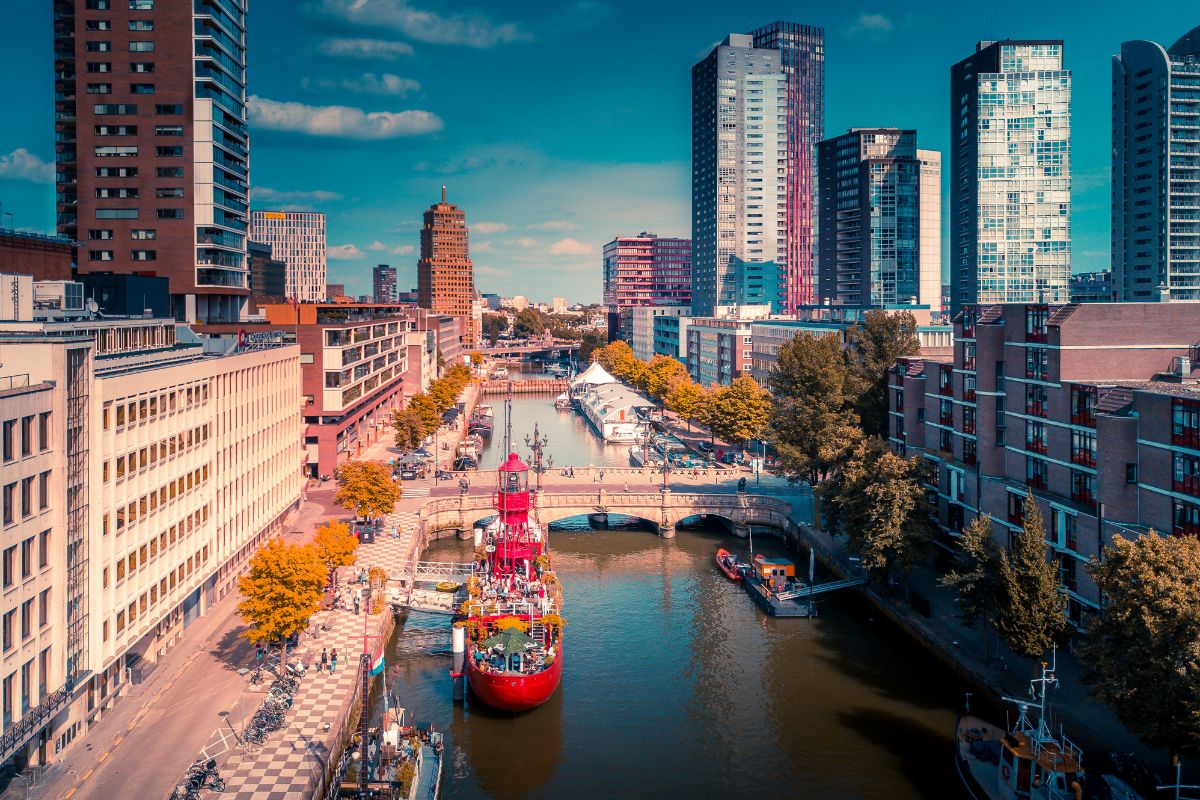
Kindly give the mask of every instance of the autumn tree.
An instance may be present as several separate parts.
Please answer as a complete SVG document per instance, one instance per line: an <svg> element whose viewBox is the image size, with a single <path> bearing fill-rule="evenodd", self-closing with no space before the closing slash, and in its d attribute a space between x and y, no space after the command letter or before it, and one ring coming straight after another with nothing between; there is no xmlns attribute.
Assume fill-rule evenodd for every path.
<svg viewBox="0 0 1200 800"><path fill-rule="evenodd" d="M884 571L897 569L906 574L925 557L930 541L930 532L923 491L917 479L915 462L892 452L883 440L859 436L840 469L820 490L819 497L825 509L825 528L835 534L846 535L850 549L860 557L862 565L869 570Z"/></svg>
<svg viewBox="0 0 1200 800"><path fill-rule="evenodd" d="M1041 657L1067 633L1066 598L1060 591L1057 570L1046 558L1046 533L1041 513L1029 491L1023 506L1023 528L1011 547L1002 553L999 568L1003 595L996 621L997 631L1014 652L1024 657L1034 659Z"/></svg>
<svg viewBox="0 0 1200 800"><path fill-rule="evenodd" d="M423 392L410 398L406 407L407 411L410 410L421 420L423 435L431 435L442 423L440 413L434 400L427 394Z"/></svg>
<svg viewBox="0 0 1200 800"><path fill-rule="evenodd" d="M865 314L862 321L849 328L846 333L846 357L855 395L854 406L864 432L870 435L886 437L888 433L888 373L899 357L919 355L921 351L916 317L910 312L890 313L881 309L873 309Z"/></svg>
<svg viewBox="0 0 1200 800"><path fill-rule="evenodd" d="M420 446L426 434L425 424L420 414L411 406L393 411L391 423L394 431L395 445L402 451L412 450Z"/></svg>
<svg viewBox="0 0 1200 800"><path fill-rule="evenodd" d="M334 499L335 503L361 516L372 517L379 517L392 512L401 494L399 486L393 481L388 466L380 462L358 461L350 461L337 468L336 475L338 490Z"/></svg>
<svg viewBox="0 0 1200 800"><path fill-rule="evenodd" d="M251 642L280 648L279 675L285 674L288 638L306 629L313 614L318 610L326 582L327 572L315 548L310 545L286 544L279 538L272 538L250 560L248 572L237 581L242 598L237 608L247 628L242 635Z"/></svg>
<svg viewBox="0 0 1200 800"><path fill-rule="evenodd" d="M1163 537L1152 531L1131 541L1116 535L1100 561L1090 563L1088 570L1105 599L1104 610L1091 621L1089 638L1082 646L1083 663L1088 667L1087 679L1095 696L1113 707L1122 723L1152 746L1167 748L1172 755L1200 752L1200 636L1200 541L1192 537Z"/></svg>
<svg viewBox="0 0 1200 800"><path fill-rule="evenodd" d="M469 356L472 366L477 367L482 365L484 361L484 357L482 353L475 351L477 352L471 352Z"/></svg>
<svg viewBox="0 0 1200 800"><path fill-rule="evenodd" d="M317 528L312 544L329 573L341 566L351 566L357 559L358 539L350 531L349 527L343 522L331 521Z"/></svg>
<svg viewBox="0 0 1200 800"><path fill-rule="evenodd" d="M709 393L689 378L678 380L669 388L664 398L665 407L683 418L688 422L689 432L693 421L705 415L705 407L709 397Z"/></svg>
<svg viewBox="0 0 1200 800"><path fill-rule="evenodd" d="M768 384L773 401L768 435L777 453L779 467L789 478L805 480L815 487L845 455L859 434L858 418L851 406L855 398L852 378L847 367L839 338L801 333L781 346Z"/></svg>
<svg viewBox="0 0 1200 800"><path fill-rule="evenodd" d="M1004 585L1001 579L1000 566L1001 554L993 536L989 517L982 515L972 520L963 530L958 540L959 550L957 567L940 578L940 584L955 591L961 619L965 624L973 626L981 620L984 624L984 658L988 653L988 632L996 617L1004 597Z"/></svg>
<svg viewBox="0 0 1200 800"><path fill-rule="evenodd" d="M495 346L500 336L507 332L509 326L509 322L506 315L498 313L483 313L481 322L483 335Z"/></svg>
<svg viewBox="0 0 1200 800"><path fill-rule="evenodd" d="M742 443L760 435L769 419L772 406L769 394L750 375L743 375L734 379L730 385L715 391L712 395L706 416L706 420L714 434L728 441Z"/></svg>
<svg viewBox="0 0 1200 800"><path fill-rule="evenodd" d="M672 386L682 380L690 380L685 366L679 361L664 355L656 355L646 366L641 377L641 387L651 396L659 400L663 400Z"/></svg>
<svg viewBox="0 0 1200 800"><path fill-rule="evenodd" d="M615 377L629 384L637 384L642 372L645 368L645 364L637 359L628 343L618 340L596 351L596 360L609 372Z"/></svg>

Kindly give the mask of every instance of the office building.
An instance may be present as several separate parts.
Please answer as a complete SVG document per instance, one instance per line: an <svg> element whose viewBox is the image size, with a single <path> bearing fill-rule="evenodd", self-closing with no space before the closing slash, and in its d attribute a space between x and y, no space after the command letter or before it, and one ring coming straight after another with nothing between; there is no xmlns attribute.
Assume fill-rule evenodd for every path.
<svg viewBox="0 0 1200 800"><path fill-rule="evenodd" d="M1095 272L1077 273L1071 275L1070 282L1070 297L1072 303L1082 303L1111 302L1115 301L1112 279L1112 272L1108 270Z"/></svg>
<svg viewBox="0 0 1200 800"><path fill-rule="evenodd" d="M687 364L687 345L688 341L687 332L690 326L692 318L686 315L679 316L667 315L653 317L651 321L653 334L653 355L665 355Z"/></svg>
<svg viewBox="0 0 1200 800"><path fill-rule="evenodd" d="M692 69L692 305L698 315L713 315L717 307L744 304L734 276L739 261L772 262L790 277L788 213L790 170L776 165L788 162L788 78L784 72L779 50L756 48L751 35L731 34Z"/></svg>
<svg viewBox="0 0 1200 800"><path fill-rule="evenodd" d="M435 313L461 317L467 322L463 346L473 349L478 341L478 329L472 310L476 292L472 263L469 253L468 231L464 211L446 201L446 190L443 185L440 202L433 205L424 214L424 223L420 237L421 248L418 265L419 306Z"/></svg>
<svg viewBox="0 0 1200 800"><path fill-rule="evenodd" d="M743 374L749 374L752 360L751 318L734 318L696 317L691 319L687 331L686 364L691 378L704 387L727 386L737 377Z"/></svg>
<svg viewBox="0 0 1200 800"><path fill-rule="evenodd" d="M57 231L68 239L85 243L78 260L78 272L102 271L161 275L169 279L173 317L189 321L235 321L243 317L249 292L247 261L248 150L245 77L245 14L242 4L207 0L185 7L148 0L58 0L53 4Z"/></svg>
<svg viewBox="0 0 1200 800"><path fill-rule="evenodd" d="M657 319L665 316L682 317L691 315L691 306L642 306L629 309L630 321L630 334L629 343L636 358L648 362L655 354L655 324Z"/></svg>
<svg viewBox="0 0 1200 800"><path fill-rule="evenodd" d="M380 264L373 268L373 302L377 304L388 304L397 302L397 284L396 269L386 264Z"/></svg>
<svg viewBox="0 0 1200 800"><path fill-rule="evenodd" d="M1023 303L1063 303L1068 300L1071 259L1071 72L1063 68L1063 44L1058 40L980 42L975 53L951 67L950 270L954 313L966 304Z"/></svg>
<svg viewBox="0 0 1200 800"><path fill-rule="evenodd" d="M954 357L945 359L902 358L889 377L890 442L896 451L921 460L923 481L943 534L936 541L953 551L958 532L979 513L988 515L998 544L1009 547L1022 527L1024 499L1031 491L1044 518L1051 558L1057 564L1071 622L1081 628L1100 605L1099 593L1086 570L1116 533L1128 538L1154 532L1195 536L1200 528L1200 393L1192 343L1200 320L1200 304L1110 303L1074 305L1016 304L965 307L955 320Z"/></svg>
<svg viewBox="0 0 1200 800"><path fill-rule="evenodd" d="M282 261L273 257L271 245L251 240L248 244L248 251L250 267L250 276L251 296L256 304L285 302L287 298L286 287L287 265Z"/></svg>
<svg viewBox="0 0 1200 800"><path fill-rule="evenodd" d="M192 337L179 339L174 319L93 317L85 311L57 307L0 323L0 343L6 345L0 393L0 428L3 432L5 550L3 556L3 653L0 657L0 702L5 710L0 759L42 765L56 758L112 708L130 680L140 680L210 605L230 591L251 554L266 537L282 531L284 516L297 508L300 492L299 348L262 346L212 356ZM31 281L14 287L19 296L33 290Z"/></svg>
<svg viewBox="0 0 1200 800"><path fill-rule="evenodd" d="M325 213L316 212L254 210L251 214L251 236L253 240L271 246L272 257L286 264L285 295L289 301L305 303L319 302L325 299L327 252Z"/></svg>
<svg viewBox="0 0 1200 800"><path fill-rule="evenodd" d="M785 211L786 231L785 258L778 260L784 291L783 312L792 313L798 306L815 302L815 255L816 193L814 155L816 145L824 136L824 33L822 28L790 22L776 21L753 31L753 47L778 50L787 87L786 142L786 190Z"/></svg>
<svg viewBox="0 0 1200 800"><path fill-rule="evenodd" d="M555 314L563 314L567 313L568 306L565 298L561 297L553 297L551 305L551 311ZM689 275L688 285L689 297L690 295L690 274ZM689 257L689 274L690 273L690 258Z"/></svg>
<svg viewBox="0 0 1200 800"><path fill-rule="evenodd" d="M1125 41L1112 64L1113 121L1112 126L1112 280L1119 300L1136 301L1200 300L1200 206L1196 188L1200 179L1200 101L1200 26L1184 35L1168 49L1149 41Z"/></svg>
<svg viewBox="0 0 1200 800"><path fill-rule="evenodd" d="M871 305L920 304L941 311L941 178L940 153L918 149L916 131L887 128L855 129L819 143L817 151L819 196L818 203L818 300L849 305Z"/></svg>
<svg viewBox="0 0 1200 800"><path fill-rule="evenodd" d="M688 239L660 237L650 232L642 232L636 236L615 238L603 247L603 301L613 311L646 306L690 306L692 289L691 256L691 243ZM562 304L565 311L565 299Z"/></svg>

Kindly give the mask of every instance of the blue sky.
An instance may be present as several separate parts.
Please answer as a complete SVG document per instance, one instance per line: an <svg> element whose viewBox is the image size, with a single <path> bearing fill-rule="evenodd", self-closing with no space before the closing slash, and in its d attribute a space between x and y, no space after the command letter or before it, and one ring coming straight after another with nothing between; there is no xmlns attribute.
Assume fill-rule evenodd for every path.
<svg viewBox="0 0 1200 800"><path fill-rule="evenodd" d="M776 18L823 26L826 31L826 136L857 126L916 127L921 146L947 152L949 66L970 53L979 38L1063 38L1067 68L1074 70L1074 271L1107 268L1109 255L1110 57L1125 39L1148 39L1168 45L1200 22L1196 4L1176 0L1139 4L1120 16L1093 2L1009 2L978 10L960 2L893 3L697 2L680 3L585 0L494 2L431 0L251 0L249 19L248 81L252 97L252 206L318 209L329 213L330 282L346 282L354 294L369 291L371 265L386 262L398 267L400 286L413 285L421 214L447 183L450 200L466 209L480 290L599 301L601 245L615 235L650 230L666 235L690 235L690 66L729 31L743 32ZM18 228L53 229L51 3L8 3L0 48L5 118L0 128L0 201Z"/></svg>

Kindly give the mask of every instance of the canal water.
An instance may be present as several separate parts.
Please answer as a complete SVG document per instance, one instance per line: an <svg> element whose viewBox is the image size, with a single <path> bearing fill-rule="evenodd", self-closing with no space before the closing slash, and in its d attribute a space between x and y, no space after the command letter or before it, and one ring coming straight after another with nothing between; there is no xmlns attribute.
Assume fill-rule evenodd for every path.
<svg viewBox="0 0 1200 800"><path fill-rule="evenodd" d="M673 541L613 518L613 530L593 530L582 517L553 526L550 546L565 593L564 675L561 689L543 707L519 716L497 714L469 700L465 708L451 702L449 619L414 611L400 619L387 651L389 684L400 705L446 734L443 798L852 798L962 798L952 759L952 732L965 687L947 670L848 591L824 598L818 619L773 619L762 614L743 590L719 574L712 559L719 545L745 553L741 543L717 529L681 530ZM575 416L553 410L548 397L514 401L517 438L536 421L550 436L556 464L595 464L606 451ZM470 560L472 544L449 539L432 543L425 556L432 560ZM755 549L781 556L780 545L755 533Z"/></svg>

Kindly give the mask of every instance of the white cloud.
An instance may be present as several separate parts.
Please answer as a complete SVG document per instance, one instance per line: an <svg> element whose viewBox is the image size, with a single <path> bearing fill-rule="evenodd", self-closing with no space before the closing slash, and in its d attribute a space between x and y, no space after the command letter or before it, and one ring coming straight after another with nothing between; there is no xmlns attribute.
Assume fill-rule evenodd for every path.
<svg viewBox="0 0 1200 800"><path fill-rule="evenodd" d="M374 240L370 245L368 245L367 249L376 252L381 252L387 250L389 247L378 240Z"/></svg>
<svg viewBox="0 0 1200 800"><path fill-rule="evenodd" d="M488 265L474 267L474 272L477 275L501 278L510 276L512 274L507 270L501 269Z"/></svg>
<svg viewBox="0 0 1200 800"><path fill-rule="evenodd" d="M883 14L873 13L861 13L843 26L843 34L850 38L861 38L871 40L880 40L888 38L892 33L895 27L892 20Z"/></svg>
<svg viewBox="0 0 1200 800"><path fill-rule="evenodd" d="M358 108L337 105L325 106L313 106L295 102L272 100L251 95L247 104L252 125L263 129L304 133L308 135L338 137L363 140L379 140L430 133L441 130L443 122L436 114L421 110L366 112Z"/></svg>
<svg viewBox="0 0 1200 800"><path fill-rule="evenodd" d="M413 47L409 43L366 38L335 38L322 41L317 48L326 55L361 59L395 60L404 56L411 56L413 52Z"/></svg>
<svg viewBox="0 0 1200 800"><path fill-rule="evenodd" d="M401 245L394 248L389 252L393 255L407 255L415 253L415 247L412 245Z"/></svg>
<svg viewBox="0 0 1200 800"><path fill-rule="evenodd" d="M18 148L6 155L0 155L0 178L28 181L35 183L53 183L55 179L55 165L51 162L47 162L24 148Z"/></svg>
<svg viewBox="0 0 1200 800"><path fill-rule="evenodd" d="M341 91L362 94L396 96L403 97L410 93L419 91L421 87L420 83L414 80L387 73L379 74L365 73L358 77L338 79L304 77L301 81L301 87L307 91L316 92L334 92Z"/></svg>
<svg viewBox="0 0 1200 800"><path fill-rule="evenodd" d="M577 224L562 220L552 220L543 222L530 224L526 227L530 230L555 232L573 230L579 227Z"/></svg>
<svg viewBox="0 0 1200 800"><path fill-rule="evenodd" d="M327 247L327 258L331 260L351 260L363 258L365 253L353 243Z"/></svg>
<svg viewBox="0 0 1200 800"><path fill-rule="evenodd" d="M406 0L320 0L317 5L320 11L352 23L395 30L410 38L430 44L461 45L476 48L489 48L497 45L530 40L532 35L520 24L513 22L499 23L479 11L465 10L446 15L433 11L414 7Z"/></svg>
<svg viewBox="0 0 1200 800"><path fill-rule="evenodd" d="M514 245L519 248L524 249L531 249L537 246L537 240L531 237L523 236L505 243Z"/></svg>
<svg viewBox="0 0 1200 800"><path fill-rule="evenodd" d="M254 186L251 190L251 200L256 203L325 203L340 200L343 196L336 192L321 190L278 190L266 187Z"/></svg>
<svg viewBox="0 0 1200 800"><path fill-rule="evenodd" d="M572 238L566 238L551 244L548 250L550 255L563 256L572 256L585 255L592 252L592 245L580 242Z"/></svg>
<svg viewBox="0 0 1200 800"><path fill-rule="evenodd" d="M504 223L494 222L479 222L469 226L471 233L486 234L502 233L508 230L508 225Z"/></svg>
<svg viewBox="0 0 1200 800"><path fill-rule="evenodd" d="M473 253L489 253L494 252L494 246L492 242L488 241L472 244L471 249Z"/></svg>

